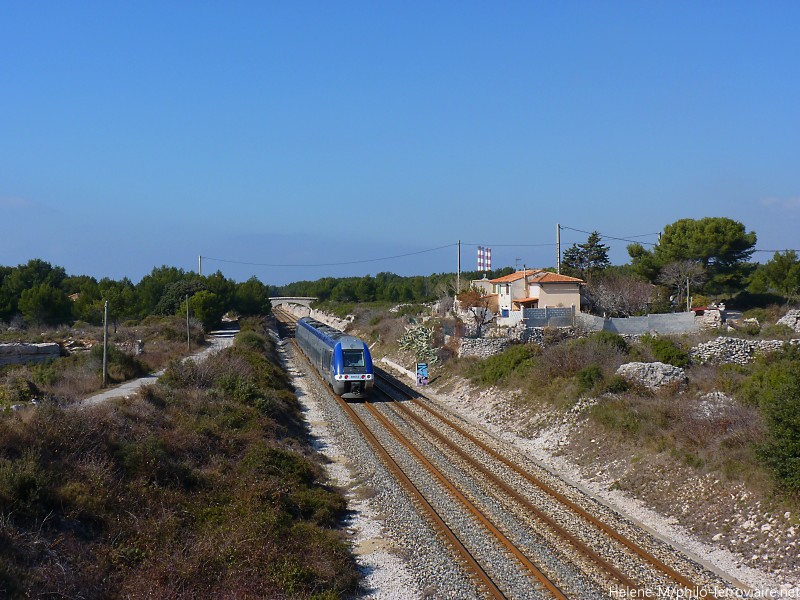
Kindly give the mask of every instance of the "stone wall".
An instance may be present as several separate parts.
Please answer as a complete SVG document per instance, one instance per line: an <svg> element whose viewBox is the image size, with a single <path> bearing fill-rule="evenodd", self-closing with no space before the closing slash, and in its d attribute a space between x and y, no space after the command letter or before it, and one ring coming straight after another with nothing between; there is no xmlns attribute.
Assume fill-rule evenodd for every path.
<svg viewBox="0 0 800 600"><path fill-rule="evenodd" d="M783 347L787 342L779 340L750 340L738 338L724 337L720 336L715 339L692 348L689 353L693 362L702 364L707 362L716 364L731 363L742 365L749 363L759 354L776 351ZM800 344L800 339L792 339L787 343L794 344Z"/></svg>
<svg viewBox="0 0 800 600"><path fill-rule="evenodd" d="M499 338L462 338L459 347L459 356L475 356L481 358L486 358L502 352L510 345L510 340Z"/></svg>
<svg viewBox="0 0 800 600"><path fill-rule="evenodd" d="M0 366L15 364L39 363L60 357L60 346L56 343L12 343L10 344L0 344Z"/></svg>

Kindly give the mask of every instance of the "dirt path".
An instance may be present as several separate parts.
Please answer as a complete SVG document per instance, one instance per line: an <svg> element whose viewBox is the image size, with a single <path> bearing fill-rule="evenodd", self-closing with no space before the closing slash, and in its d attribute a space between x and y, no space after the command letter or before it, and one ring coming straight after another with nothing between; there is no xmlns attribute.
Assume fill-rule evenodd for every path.
<svg viewBox="0 0 800 600"><path fill-rule="evenodd" d="M155 383L165 370L161 370L143 377L125 382L113 388L105 390L84 399L76 405L80 408L97 405L113 398L128 397L137 393L141 387ZM222 330L210 332L207 338L211 345L183 359L187 360L191 359L199 362L205 360L208 356L232 345L234 337L238 330Z"/></svg>

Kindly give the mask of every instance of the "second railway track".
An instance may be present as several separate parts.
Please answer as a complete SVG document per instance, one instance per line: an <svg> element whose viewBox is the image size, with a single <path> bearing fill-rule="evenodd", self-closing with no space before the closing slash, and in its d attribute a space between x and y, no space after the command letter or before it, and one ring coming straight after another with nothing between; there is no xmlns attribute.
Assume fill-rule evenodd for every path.
<svg viewBox="0 0 800 600"><path fill-rule="evenodd" d="M671 548L618 518L622 526L615 528L594 514L597 508L573 490L562 491L509 458L514 451L498 449L498 441L481 439L486 433L471 429L411 389L378 372L377 389L392 401L349 404L339 398L340 405L361 430L414 500L442 532L447 544L478 583L478 590L490 597L526 598L533 597L577 598L620 597L627 592L629 597L657 597L643 594L660 593L664 597L692 597L730 586Z"/></svg>

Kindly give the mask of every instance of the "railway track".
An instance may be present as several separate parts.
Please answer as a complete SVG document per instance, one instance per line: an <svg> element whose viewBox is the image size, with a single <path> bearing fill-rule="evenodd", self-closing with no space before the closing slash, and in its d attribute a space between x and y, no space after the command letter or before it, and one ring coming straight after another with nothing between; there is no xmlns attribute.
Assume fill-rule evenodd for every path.
<svg viewBox="0 0 800 600"><path fill-rule="evenodd" d="M592 514L586 507L520 465L436 407L428 399L376 370L380 385L376 390L392 402L373 401L351 405L337 397L338 402L404 488L482 591L489 597L593 597L613 595L617 597L647 597L655 588L672 590L676 597L698 597L713 586L725 585L688 561L681 571ZM498 556L514 565L512 574L497 568ZM474 536L492 539L493 550L486 552L476 540ZM464 518L477 525L465 528L451 525ZM451 500L436 499L444 492ZM467 517L452 518L456 511ZM419 476L420 467L428 474ZM661 548L662 554L673 550Z"/></svg>
<svg viewBox="0 0 800 600"><path fill-rule="evenodd" d="M446 415L423 395L376 370L380 390L396 401L389 406L416 427L424 431L464 463L469 471L477 473L496 494L508 498L523 512L527 512L553 535L570 546L603 573L608 587L615 586L620 591L627 590L636 597L648 597L658 589L669 589L678 597L698 597L728 585L689 560L681 560L683 572L591 512L583 505L502 453L456 422L456 417ZM675 557L677 552L650 539L648 545L657 547L660 554ZM526 485L541 494L521 493ZM606 555L616 556L617 567ZM499 475L504 471L512 475ZM625 528L632 529L628 522Z"/></svg>
<svg viewBox="0 0 800 600"><path fill-rule="evenodd" d="M441 515L422 491L406 473L400 464L373 432L366 422L354 407L340 397L332 394L342 411L346 413L355 426L368 441L388 470L400 484L420 511L445 543L451 550L459 563L467 572L478 590L490 598L505 599L509 597L498 585L481 563L461 540L459 536L447 522L448 517ZM548 592L555 598L566 600L567 596L531 563L529 571ZM471 510L473 516L491 529L491 525L485 518L468 500L450 485L449 490L467 510ZM405 447L447 487L449 483L434 466L406 442ZM387 428L402 443L405 439L374 409L364 405L371 414ZM498 532L507 551L516 553L524 559L523 555ZM296 346L296 358L305 362L309 372L317 374ZM278 318L288 325L295 320L287 313L278 313Z"/></svg>

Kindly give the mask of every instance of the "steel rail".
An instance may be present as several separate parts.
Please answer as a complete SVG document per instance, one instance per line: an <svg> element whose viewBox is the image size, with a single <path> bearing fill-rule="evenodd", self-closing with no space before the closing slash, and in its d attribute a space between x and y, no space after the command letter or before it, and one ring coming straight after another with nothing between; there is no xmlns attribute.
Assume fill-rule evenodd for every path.
<svg viewBox="0 0 800 600"><path fill-rule="evenodd" d="M444 539L446 544L451 547L462 564L476 582L478 588L499 600L506 600L506 596L495 583L471 553L458 538L435 509L391 456L349 403L331 392L339 405L372 447L389 471L422 510L438 532ZM316 374L316 370L312 367L295 342L292 340L293 347L308 367ZM278 317L285 325L287 323ZM287 314L280 311L282 316Z"/></svg>
<svg viewBox="0 0 800 600"><path fill-rule="evenodd" d="M692 595L699 596L702 586L695 583L642 548L637 544L623 535L553 488L483 442L437 410L430 406L431 400L418 392L411 392L401 384L396 383L384 372L376 369L376 377L409 398L412 402L443 422L497 460L501 462L526 480L546 493L580 516L600 530L627 548L632 552L682 586Z"/></svg>
<svg viewBox="0 0 800 600"><path fill-rule="evenodd" d="M466 462L473 469L479 472L485 478L504 493L530 512L554 531L556 535L564 539L578 551L619 582L623 587L635 590L641 587L612 564L557 522L538 507L534 503L501 479L454 442L401 403L395 403L390 406L394 411L400 411Z"/></svg>
<svg viewBox="0 0 800 600"><path fill-rule="evenodd" d="M556 598L566 600L567 596L526 556L513 543L432 463L428 460L410 440L400 431L372 404L368 402L364 405L370 412L413 456L417 458L451 495L457 499L501 544L508 551Z"/></svg>

